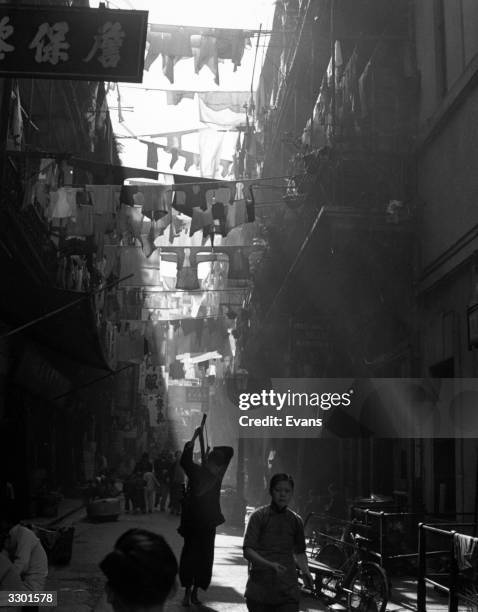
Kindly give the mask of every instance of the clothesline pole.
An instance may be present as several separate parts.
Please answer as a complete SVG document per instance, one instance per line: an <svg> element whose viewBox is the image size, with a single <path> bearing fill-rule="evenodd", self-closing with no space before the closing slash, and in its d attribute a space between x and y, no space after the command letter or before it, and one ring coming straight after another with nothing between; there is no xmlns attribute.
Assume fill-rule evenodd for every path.
<svg viewBox="0 0 478 612"><path fill-rule="evenodd" d="M105 375L94 379L82 385L76 387L60 395L54 397L49 401L55 401L67 396L79 390L95 384L95 383L110 377L115 376L126 369L128 369L137 364L131 363L125 366L124 366L118 370L116 370Z"/></svg>
<svg viewBox="0 0 478 612"><path fill-rule="evenodd" d="M302 244L298 253L296 257L284 278L282 283L271 304L265 317L265 320L268 320L272 312L275 305L282 293L286 287L289 279L292 275L316 228L324 212L324 207L322 207L315 218L314 222Z"/></svg>
<svg viewBox="0 0 478 612"><path fill-rule="evenodd" d="M79 298L30 321L9 331L1 336L0 339L2 339L11 336L55 315L76 305L84 300L104 291L135 275L131 274L91 293L86 293Z"/></svg>
<svg viewBox="0 0 478 612"><path fill-rule="evenodd" d="M251 80L250 92L252 104L252 122L254 127L255 121L255 106L253 98L254 94L254 80L256 65L258 51L260 38L261 36L262 24L261 22L259 29L259 35L258 35L256 47L254 59L252 75Z"/></svg>

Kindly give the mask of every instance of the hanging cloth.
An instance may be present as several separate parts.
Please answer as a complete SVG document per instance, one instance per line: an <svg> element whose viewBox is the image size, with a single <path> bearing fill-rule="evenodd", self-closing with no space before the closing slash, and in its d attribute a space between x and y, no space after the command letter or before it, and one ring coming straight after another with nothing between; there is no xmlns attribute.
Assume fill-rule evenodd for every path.
<svg viewBox="0 0 478 612"><path fill-rule="evenodd" d="M219 85L218 55L217 50L217 38L212 35L193 35L191 38L191 44L194 60L195 72L198 73L204 65L208 67L214 75L214 82Z"/></svg>
<svg viewBox="0 0 478 612"><path fill-rule="evenodd" d="M180 212L190 217L193 217L193 208L198 207L205 211L207 207L206 194L208 189L218 188L219 183L211 183L210 179L174 174L174 199L173 206ZM183 183L188 183L183 185Z"/></svg>
<svg viewBox="0 0 478 612"><path fill-rule="evenodd" d="M195 290L199 289L199 282L197 274L197 263L193 255L193 262L191 262L191 252L189 248L184 248L184 261L179 271L177 276L176 289L187 290Z"/></svg>

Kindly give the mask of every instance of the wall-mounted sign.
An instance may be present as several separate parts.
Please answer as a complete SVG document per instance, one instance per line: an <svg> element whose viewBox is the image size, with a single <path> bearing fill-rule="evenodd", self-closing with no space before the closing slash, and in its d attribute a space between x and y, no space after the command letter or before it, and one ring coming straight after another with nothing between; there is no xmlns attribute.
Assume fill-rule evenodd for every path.
<svg viewBox="0 0 478 612"><path fill-rule="evenodd" d="M22 6L0 5L0 74L20 77L55 78L84 80L142 82L148 11L97 9L77 7L43 6Z"/></svg>

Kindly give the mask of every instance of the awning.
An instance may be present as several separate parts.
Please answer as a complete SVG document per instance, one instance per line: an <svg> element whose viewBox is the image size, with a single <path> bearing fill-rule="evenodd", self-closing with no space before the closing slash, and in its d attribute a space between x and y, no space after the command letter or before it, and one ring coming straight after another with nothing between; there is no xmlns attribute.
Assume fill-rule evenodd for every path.
<svg viewBox="0 0 478 612"><path fill-rule="evenodd" d="M63 290L47 286L33 285L17 278L4 279L4 289L0 295L0 317L13 329L39 319L36 323L26 328L20 333L55 352L65 356L77 363L92 368L111 371L104 352L97 329L92 297L88 294ZM42 317L76 301L75 304L47 318Z"/></svg>

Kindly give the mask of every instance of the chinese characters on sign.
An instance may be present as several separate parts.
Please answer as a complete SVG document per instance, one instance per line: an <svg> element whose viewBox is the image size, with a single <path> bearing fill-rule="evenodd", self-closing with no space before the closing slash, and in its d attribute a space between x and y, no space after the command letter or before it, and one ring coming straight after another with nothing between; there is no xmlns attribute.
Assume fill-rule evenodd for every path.
<svg viewBox="0 0 478 612"><path fill-rule="evenodd" d="M125 34L118 22L114 23L108 22L100 28L98 33L95 37L95 42L88 56L84 61L90 61L98 51L98 61L105 67L116 67L120 59L120 49L122 45Z"/></svg>
<svg viewBox="0 0 478 612"><path fill-rule="evenodd" d="M52 25L46 23L42 23L35 37L29 46L29 49L35 49L35 61L39 63L44 62L49 62L55 66L60 61L64 61L68 60L68 55L66 52L70 45L66 42L65 37L69 29L67 22L59 22Z"/></svg>
<svg viewBox="0 0 478 612"><path fill-rule="evenodd" d="M52 78L141 82L143 66L148 12L142 11L96 9L73 7L14 7L5 5L0 7L0 75L25 76Z"/></svg>
<svg viewBox="0 0 478 612"><path fill-rule="evenodd" d="M13 27L9 23L9 18L10 17L6 16L1 19L0 24L0 59L5 59L5 54L14 50L14 47L6 42L6 39L12 35L13 31Z"/></svg>

